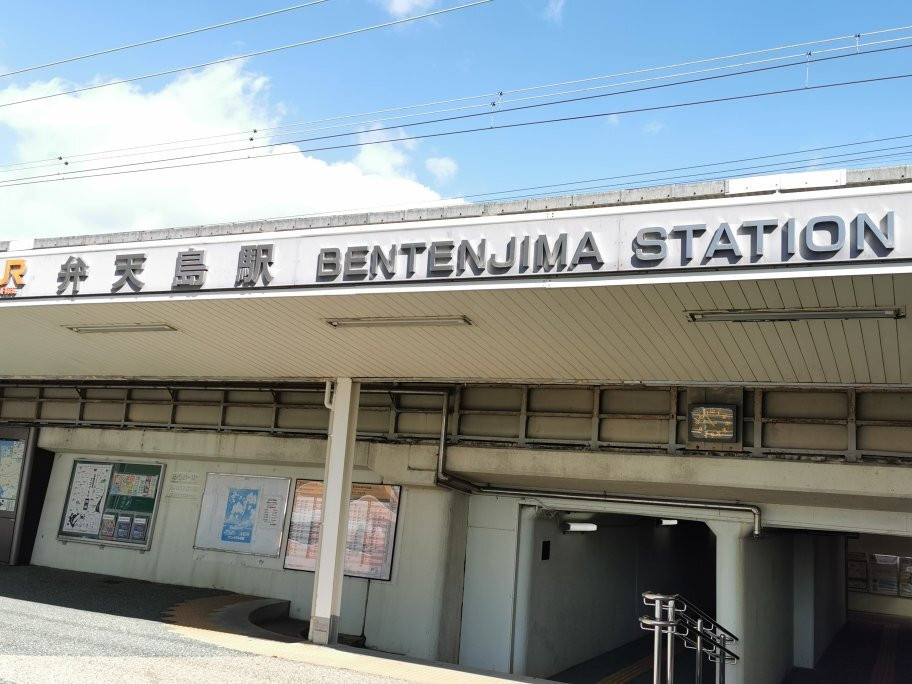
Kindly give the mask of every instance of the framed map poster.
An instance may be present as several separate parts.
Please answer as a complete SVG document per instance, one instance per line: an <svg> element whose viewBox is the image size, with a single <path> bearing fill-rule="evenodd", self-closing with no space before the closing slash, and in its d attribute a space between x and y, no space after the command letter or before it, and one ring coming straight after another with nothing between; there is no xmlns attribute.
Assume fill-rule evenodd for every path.
<svg viewBox="0 0 912 684"><path fill-rule="evenodd" d="M203 494L195 541L194 548L273 557L278 557L280 552L290 485L290 478L208 473Z"/></svg>
<svg viewBox="0 0 912 684"><path fill-rule="evenodd" d="M384 580L390 580L401 490L399 485L366 484L353 483L350 498L344 573L350 576ZM310 480L297 480L296 484L284 566L287 569L315 571L316 567L323 499L323 482Z"/></svg>
<svg viewBox="0 0 912 684"><path fill-rule="evenodd" d="M160 464L78 460L74 462L58 535L58 540L77 541L145 550L150 547L153 524L158 505L164 466ZM132 535L131 530L138 519L143 534Z"/></svg>

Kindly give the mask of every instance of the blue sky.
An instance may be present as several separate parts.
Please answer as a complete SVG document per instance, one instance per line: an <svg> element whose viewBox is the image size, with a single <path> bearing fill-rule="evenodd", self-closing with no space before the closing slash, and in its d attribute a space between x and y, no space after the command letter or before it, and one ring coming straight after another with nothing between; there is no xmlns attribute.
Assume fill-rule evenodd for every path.
<svg viewBox="0 0 912 684"><path fill-rule="evenodd" d="M174 76L94 92L91 98L65 97L0 109L0 164L171 139L307 120L638 69L912 24L909 2L652 3L605 0L496 0L489 4L429 20L248 60L221 72L187 76L181 91ZM9 218L0 234L4 238L220 222L381 204L379 197L420 205L432 199L645 171L911 133L908 113L912 79L690 108L432 139L366 151L355 148L306 155L327 163L298 168L285 159L233 163L181 172L165 171L58 184L0 188L0 205ZM398 16L460 4L459 0L331 0L323 5L216 31L0 80L0 101L201 62L379 23ZM3 71L292 5L294 0L179 3L51 2L9 4L0 25L0 65ZM495 123L603 112L805 85L805 67L794 68L493 117ZM912 73L912 48L812 65L808 84ZM402 127L392 134L400 136L479 125L477 119L435 127ZM175 112L146 120L142 111ZM158 93L157 108L143 105Z"/></svg>

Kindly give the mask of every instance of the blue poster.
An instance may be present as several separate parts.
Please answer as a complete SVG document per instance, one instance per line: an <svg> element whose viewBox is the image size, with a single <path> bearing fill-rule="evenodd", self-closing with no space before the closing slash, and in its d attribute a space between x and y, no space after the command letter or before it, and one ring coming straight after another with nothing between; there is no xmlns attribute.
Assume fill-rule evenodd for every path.
<svg viewBox="0 0 912 684"><path fill-rule="evenodd" d="M227 542L251 544L255 522L255 515L258 503L259 489L229 488L225 516L221 534L221 541Z"/></svg>

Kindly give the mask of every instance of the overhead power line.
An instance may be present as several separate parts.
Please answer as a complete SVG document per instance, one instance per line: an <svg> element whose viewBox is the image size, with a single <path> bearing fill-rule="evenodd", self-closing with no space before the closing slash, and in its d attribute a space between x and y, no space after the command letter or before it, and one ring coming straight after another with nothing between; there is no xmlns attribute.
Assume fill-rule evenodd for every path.
<svg viewBox="0 0 912 684"><path fill-rule="evenodd" d="M798 58L806 60L813 56L832 52L852 50L857 51L878 45L912 40L912 35L864 43L862 37L889 34L912 29L912 25L847 36L837 37L679 63L547 84L529 86L470 96L344 115L237 132L189 138L75 154L57 155L47 158L0 165L0 170L25 167L40 168L46 163L49 167L65 159L70 161L112 153L132 151L203 141L216 141L203 145L175 148L168 151L219 145L240 141L218 140L243 136L248 141L271 137L266 133L330 122L472 101L484 98L489 101L448 109L412 113L378 119L361 120L319 128L302 130L297 133L351 126L363 126L381 122L485 107L497 114L497 107L529 99L538 99L578 92L619 87L657 80L665 80L678 77ZM851 45L834 47L797 54L779 55L765 59L713 67L684 73L667 74L625 82L604 84L558 93L538 94L527 98L503 99L505 95L514 94L663 71L675 68L705 64L737 58L771 53L852 39Z"/></svg>
<svg viewBox="0 0 912 684"><path fill-rule="evenodd" d="M119 46L96 51L32 66L20 68L0 74L0 78L13 76L101 56L193 35L291 12L299 10L328 2L330 0L311 0L313 1L255 15L159 37Z"/></svg>
<svg viewBox="0 0 912 684"><path fill-rule="evenodd" d="M820 62L901 49L912 48L912 45L901 45L855 53L829 56L808 61L804 60L788 64L770 65L728 74L719 74L671 83L658 84L609 93L605 93L542 103L529 104L500 110L500 114L505 114L532 109L590 100L625 94L655 90L668 87L703 82L747 74L756 73ZM352 136L362 132L338 133L299 139L264 145L253 145L248 147L197 153L97 167L93 169L74 169L64 172L68 175L121 168L144 166L152 164L179 161L237 153L249 154L254 150L272 149L282 145L309 143ZM410 126L422 126L450 122L483 116L487 116L487 112L456 115L411 123ZM22 177L0 181L0 185L16 181L49 178L59 179L63 173L59 171ZM372 129L371 134L398 129L397 125ZM393 142L424 137L418 135L417 138L401 137L379 142ZM108 158L132 157L136 155L115 155ZM102 161L107 159L103 157L91 161ZM336 148L317 148L321 149L338 149Z"/></svg>
<svg viewBox="0 0 912 684"><path fill-rule="evenodd" d="M81 171L62 172L50 178L39 177L16 179L0 183L0 187L10 187L55 182L62 180L92 178L178 168L184 168L256 159L263 159L289 155L351 148L363 146L443 137L489 131L512 129L548 124L562 123L638 113L667 110L754 99L772 96L876 83L883 83L912 78L912 73L900 74L794 88L773 90L730 96L588 114L583 114L547 119L518 122L392 138L381 140L368 140L355 143L347 143L227 159L214 159L146 168L125 169L131 166L157 164L174 160L170 159L119 165Z"/></svg>
<svg viewBox="0 0 912 684"><path fill-rule="evenodd" d="M466 9L493 2L495 0L477 0L470 3L413 16L308 40L211 61L108 82L10 102L0 103L0 107L6 107L99 89L183 72L229 62L247 59L290 49L302 47L390 27Z"/></svg>

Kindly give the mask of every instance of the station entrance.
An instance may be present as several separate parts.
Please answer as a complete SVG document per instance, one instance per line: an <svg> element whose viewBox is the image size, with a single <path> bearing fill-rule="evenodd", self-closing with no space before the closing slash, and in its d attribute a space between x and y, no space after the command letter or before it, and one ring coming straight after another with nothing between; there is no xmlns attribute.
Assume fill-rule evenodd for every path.
<svg viewBox="0 0 912 684"><path fill-rule="evenodd" d="M643 602L642 593L652 591L682 595L711 614L715 614L715 537L703 522L606 513L560 511L522 507L519 534L514 642L514 673L568 682L597 682L621 672L631 676L652 670L652 637L640 627L639 617L651 611Z"/></svg>

